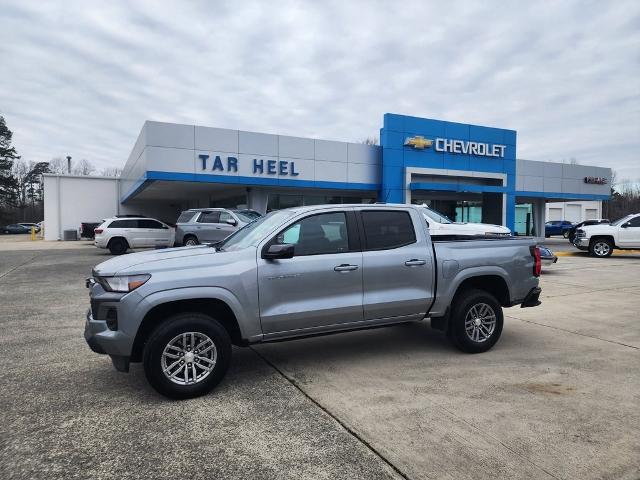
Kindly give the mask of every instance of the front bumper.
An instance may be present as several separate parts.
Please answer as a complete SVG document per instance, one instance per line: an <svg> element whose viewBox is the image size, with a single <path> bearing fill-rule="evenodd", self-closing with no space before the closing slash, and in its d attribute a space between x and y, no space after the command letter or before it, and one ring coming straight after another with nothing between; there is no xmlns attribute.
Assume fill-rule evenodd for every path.
<svg viewBox="0 0 640 480"><path fill-rule="evenodd" d="M111 358L113 364L117 371L125 372L129 372L130 354L130 346L133 341L122 332L109 330L104 320L94 320L89 309L86 316L84 337L90 349L94 352L100 354L108 354Z"/></svg>
<svg viewBox="0 0 640 480"><path fill-rule="evenodd" d="M584 237L582 238L575 238L573 245L577 248L581 250L588 250L589 246L590 240L589 238Z"/></svg>

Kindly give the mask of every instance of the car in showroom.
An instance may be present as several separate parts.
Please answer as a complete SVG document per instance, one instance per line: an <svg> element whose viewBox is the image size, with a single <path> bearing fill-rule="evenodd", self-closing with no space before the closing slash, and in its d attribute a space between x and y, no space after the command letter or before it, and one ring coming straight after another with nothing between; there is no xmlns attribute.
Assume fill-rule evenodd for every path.
<svg viewBox="0 0 640 480"><path fill-rule="evenodd" d="M7 234L29 234L31 231L31 227L21 224L9 224L2 228L2 233Z"/></svg>
<svg viewBox="0 0 640 480"><path fill-rule="evenodd" d="M603 224L587 226L582 227L577 230L574 244L578 249L589 251L592 256L600 258L608 257L612 255L614 249L631 249L640 248L640 213L634 213L621 218L609 224Z"/></svg>
<svg viewBox="0 0 640 480"><path fill-rule="evenodd" d="M574 244L576 233L578 228L585 226L604 224L609 224L611 220L607 219L589 219L573 225L569 231L567 237L570 243Z"/></svg>
<svg viewBox="0 0 640 480"><path fill-rule="evenodd" d="M152 248L172 247L175 239L175 229L164 222L152 218L142 217L115 217L104 220L94 231L94 246L107 249L114 255L121 255L131 248Z"/></svg>
<svg viewBox="0 0 640 480"><path fill-rule="evenodd" d="M426 221L429 229L429 233L433 236L456 235L511 235L511 230L507 227L499 225L479 223L454 222L445 215L423 204L418 206Z"/></svg>
<svg viewBox="0 0 640 480"><path fill-rule="evenodd" d="M573 223L569 221L565 220L556 220L552 221L545 222L545 237L548 238L552 236L562 235L564 238L568 238L569 230L573 227Z"/></svg>
<svg viewBox="0 0 640 480"><path fill-rule="evenodd" d="M228 236L258 218L257 212L237 209L211 208L188 209L181 213L176 223L176 243L188 246L197 245L201 243L209 243L221 241Z"/></svg>

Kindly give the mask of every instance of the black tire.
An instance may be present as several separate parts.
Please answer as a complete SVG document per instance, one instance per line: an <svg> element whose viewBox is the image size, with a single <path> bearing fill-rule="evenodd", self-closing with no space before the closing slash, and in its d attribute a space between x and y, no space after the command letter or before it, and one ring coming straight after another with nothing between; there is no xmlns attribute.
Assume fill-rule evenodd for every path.
<svg viewBox="0 0 640 480"><path fill-rule="evenodd" d="M229 367L232 353L231 340L227 331L221 324L212 317L199 313L184 313L171 316L152 333L145 345L143 356L144 369L147 380L156 391L167 397L175 399L185 399L197 397L205 394L212 390L223 378ZM192 332L208 337L215 346L215 364L209 373L195 383L187 384L178 384L177 381L182 382L182 374L173 381L168 378L163 371L162 359L164 350L173 339L187 332ZM192 365L197 373L204 374L199 368L197 356ZM189 362L182 368L178 364L176 372L184 372Z"/></svg>
<svg viewBox="0 0 640 480"><path fill-rule="evenodd" d="M500 337L503 326L503 314L501 306L494 296L487 292L475 289L470 289L459 292L454 299L447 333L448 337L455 347L464 352L471 353L479 353L487 351L493 347ZM468 315L470 320L475 316L473 310L475 306L475 313L484 312L494 316L493 330L483 323L482 327L474 327L469 334L464 324ZM480 335L473 332L482 332L482 336L486 335L486 339L480 340ZM489 330L490 334L486 334L485 328ZM471 339L477 336L479 340Z"/></svg>
<svg viewBox="0 0 640 480"><path fill-rule="evenodd" d="M195 235L187 235L184 237L183 244L185 246L192 246L199 245L199 241Z"/></svg>
<svg viewBox="0 0 640 480"><path fill-rule="evenodd" d="M127 240L123 238L115 238L109 241L108 247L111 254L116 255L120 255L125 254L129 247Z"/></svg>
<svg viewBox="0 0 640 480"><path fill-rule="evenodd" d="M606 258L611 256L613 252L614 246L610 239L603 238L596 238L590 242L589 249L590 254L595 257L600 258Z"/></svg>
<svg viewBox="0 0 640 480"><path fill-rule="evenodd" d="M545 238L550 238L551 235L547 234L545 234Z"/></svg>
<svg viewBox="0 0 640 480"><path fill-rule="evenodd" d="M567 230L563 232L563 238L569 238L569 231Z"/></svg>

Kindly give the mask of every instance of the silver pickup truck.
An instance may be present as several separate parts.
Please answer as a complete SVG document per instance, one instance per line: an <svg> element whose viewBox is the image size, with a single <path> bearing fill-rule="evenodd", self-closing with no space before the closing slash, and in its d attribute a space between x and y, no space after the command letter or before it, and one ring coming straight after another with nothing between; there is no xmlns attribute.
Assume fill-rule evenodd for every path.
<svg viewBox="0 0 640 480"><path fill-rule="evenodd" d="M108 260L96 266L87 282L90 292L91 307L86 316L85 338L93 352L109 354L117 371L128 371L130 362L143 362L147 379L158 392L173 398L189 398L209 392L224 376L231 361L232 345L246 346L250 344L430 319L432 327L444 331L457 348L472 353L488 351L497 341L503 328L502 307L539 305L540 254L533 238L430 237L424 217L417 207L395 205L325 205L280 210L254 221L220 243L130 254Z"/></svg>

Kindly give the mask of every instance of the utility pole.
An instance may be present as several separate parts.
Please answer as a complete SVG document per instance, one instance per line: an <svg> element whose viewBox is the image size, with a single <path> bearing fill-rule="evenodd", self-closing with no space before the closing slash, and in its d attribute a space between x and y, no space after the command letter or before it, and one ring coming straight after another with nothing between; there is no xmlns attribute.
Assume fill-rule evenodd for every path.
<svg viewBox="0 0 640 480"><path fill-rule="evenodd" d="M68 174L71 174L71 161L72 157L70 156L66 156L67 162L67 168Z"/></svg>

